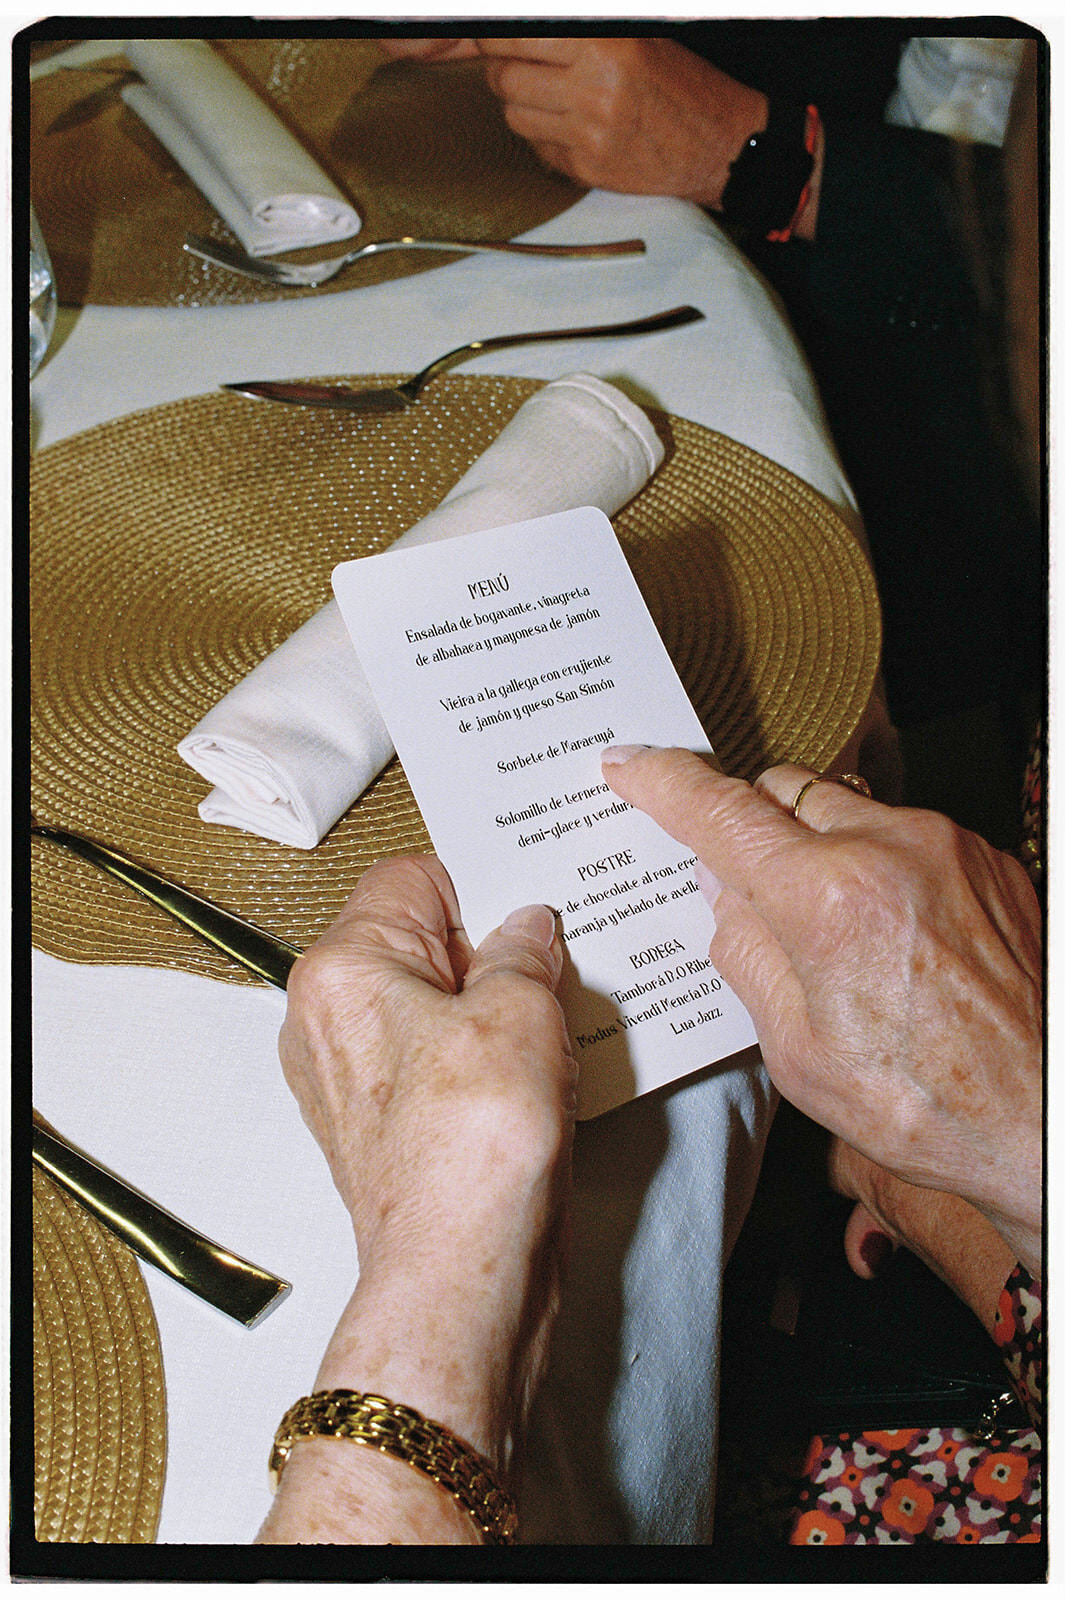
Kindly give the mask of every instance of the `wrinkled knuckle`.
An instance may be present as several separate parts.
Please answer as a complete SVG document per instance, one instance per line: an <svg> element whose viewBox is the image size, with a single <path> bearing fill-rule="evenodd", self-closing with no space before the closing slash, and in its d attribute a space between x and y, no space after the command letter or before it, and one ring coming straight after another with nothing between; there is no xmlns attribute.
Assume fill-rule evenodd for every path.
<svg viewBox="0 0 1065 1600"><path fill-rule="evenodd" d="M897 834L901 845L928 861L945 866L955 866L971 856L973 836L945 815L930 811L911 809L894 813Z"/></svg>
<svg viewBox="0 0 1065 1600"><path fill-rule="evenodd" d="M362 875L349 903L349 907L365 919L383 915L391 922L397 902L403 902L409 893L416 895L423 887L427 872L433 878L432 858L412 853L378 860L369 866Z"/></svg>
<svg viewBox="0 0 1065 1600"><path fill-rule="evenodd" d="M289 973L286 991L289 1012L299 1018L327 1023L336 1010L342 994L347 992L348 986L341 962L334 951L325 948L315 947L297 959Z"/></svg>
<svg viewBox="0 0 1065 1600"><path fill-rule="evenodd" d="M658 763L658 771L653 779L654 791L661 798L662 808L671 816L679 818L696 815L704 802L705 792L702 771L687 761L670 757ZM719 807L726 805L726 798L723 793L718 800Z"/></svg>
<svg viewBox="0 0 1065 1600"><path fill-rule="evenodd" d="M538 988L522 971L516 970L513 964L515 952L509 949L506 954L506 963L494 967L486 973L478 988L489 993L494 1007L504 1016L520 1011L529 999L534 998Z"/></svg>
<svg viewBox="0 0 1065 1600"><path fill-rule="evenodd" d="M858 838L828 842L831 853L827 870L821 875L818 890L818 921L821 926L849 938L869 939L872 925L884 919L896 898L897 874L894 870L891 851L874 839Z"/></svg>
<svg viewBox="0 0 1065 1600"><path fill-rule="evenodd" d="M372 863L362 874L356 892L365 899L377 894L387 894L390 886L417 870L418 857L411 855L383 858Z"/></svg>
<svg viewBox="0 0 1065 1600"><path fill-rule="evenodd" d="M939 813L927 812L920 817L918 825L918 838L926 849L949 860L959 858L969 853L971 835L948 817Z"/></svg>
<svg viewBox="0 0 1065 1600"><path fill-rule="evenodd" d="M549 948L541 948L524 953L521 959L521 975L543 992L551 992L560 974L560 958Z"/></svg>
<svg viewBox="0 0 1065 1600"><path fill-rule="evenodd" d="M299 959L291 970L287 987L288 1008L285 1021L297 1028L312 1054L323 1059L351 1050L358 1040L365 1047L380 1040L389 1030L388 987L373 970L360 971L357 978L351 963L342 951L330 946L324 946Z"/></svg>
<svg viewBox="0 0 1065 1600"><path fill-rule="evenodd" d="M512 978L517 1003L521 1003L520 997L529 985L544 990L552 990L559 974L560 955L556 946L546 946L530 939L519 943L511 943L505 951L492 954L481 952L481 967L477 982L482 985L489 976L505 986Z"/></svg>
<svg viewBox="0 0 1065 1600"><path fill-rule="evenodd" d="M489 976L499 1012L507 1020L512 1031L519 1037L526 1037L543 1045L556 1045L564 1029L561 1010L553 994L539 982L524 973L502 968ZM545 951L545 956L549 959L550 953Z"/></svg>

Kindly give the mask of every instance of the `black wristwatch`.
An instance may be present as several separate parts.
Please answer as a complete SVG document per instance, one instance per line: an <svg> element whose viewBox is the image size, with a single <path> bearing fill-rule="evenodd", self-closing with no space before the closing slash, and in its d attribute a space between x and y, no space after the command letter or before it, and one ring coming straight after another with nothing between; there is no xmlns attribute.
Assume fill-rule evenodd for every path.
<svg viewBox="0 0 1065 1600"><path fill-rule="evenodd" d="M767 128L750 136L731 168L722 199L722 214L727 222L740 225L758 237L787 239L802 208L814 165L813 134L818 122L816 108L774 98L770 102Z"/></svg>

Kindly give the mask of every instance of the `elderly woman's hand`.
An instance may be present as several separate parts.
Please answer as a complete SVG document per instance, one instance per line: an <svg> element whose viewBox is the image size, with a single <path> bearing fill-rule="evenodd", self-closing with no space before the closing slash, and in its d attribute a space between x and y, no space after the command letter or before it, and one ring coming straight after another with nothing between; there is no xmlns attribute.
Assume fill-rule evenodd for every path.
<svg viewBox="0 0 1065 1600"><path fill-rule="evenodd" d="M1016 1253L987 1218L964 1198L940 1190L908 1184L835 1137L830 1143L827 1172L833 1189L857 1202L847 1222L843 1243L848 1262L859 1277L870 1279L878 1275L895 1246L903 1246L915 1254L973 1310L987 1332L992 1333L1002 1290L1017 1260Z"/></svg>
<svg viewBox="0 0 1065 1600"><path fill-rule="evenodd" d="M889 808L834 783L820 783L803 798L799 821L789 813L809 771L785 765L768 770L754 787L725 776L688 751L639 749L604 755L603 774L613 789L694 851L708 871L705 889L716 919L711 958L752 1015L767 1068L785 1097L870 1159L908 1182L958 1194L980 1208L1030 1270L1040 1270L1042 972L1040 911L1034 891L1021 865L935 813Z"/></svg>
<svg viewBox="0 0 1065 1600"><path fill-rule="evenodd" d="M541 906L514 913L474 951L462 929L453 888L435 857L384 862L368 871L331 929L292 969L280 1048L284 1072L352 1217L359 1259L359 1283L319 1371L316 1388L343 1387L381 1393L452 1429L504 1475L543 1367L556 1303L574 1117L576 1071L555 989L562 967L553 914ZM469 1536L473 1526L434 1484L361 1448L325 1441L301 1444L293 1453L264 1536L282 1542L368 1542L396 1536L394 1494L366 1523L364 1478L392 1471L394 1492L418 1502L398 1530L401 1540L441 1542ZM343 1512L308 1534L308 1507L315 1506L313 1525L335 1502L338 1473L344 1474ZM326 1498L316 1475L328 1473Z"/></svg>

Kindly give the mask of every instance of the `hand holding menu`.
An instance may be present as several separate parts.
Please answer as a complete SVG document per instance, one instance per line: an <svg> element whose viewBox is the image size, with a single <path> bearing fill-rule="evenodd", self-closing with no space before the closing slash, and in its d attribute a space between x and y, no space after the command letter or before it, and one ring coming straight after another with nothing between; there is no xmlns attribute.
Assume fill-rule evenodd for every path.
<svg viewBox="0 0 1065 1600"><path fill-rule="evenodd" d="M608 519L597 509L585 508L427 546L389 551L338 566L332 582L342 614L439 856L453 880L467 931L475 944L517 906L545 902L557 911L567 958L560 994L579 1068L579 1116L592 1116L755 1043L750 1018L709 961L713 917L693 878L694 858L646 817L613 795L600 774L600 751L616 743L679 745L709 754L710 746L652 621Z"/></svg>

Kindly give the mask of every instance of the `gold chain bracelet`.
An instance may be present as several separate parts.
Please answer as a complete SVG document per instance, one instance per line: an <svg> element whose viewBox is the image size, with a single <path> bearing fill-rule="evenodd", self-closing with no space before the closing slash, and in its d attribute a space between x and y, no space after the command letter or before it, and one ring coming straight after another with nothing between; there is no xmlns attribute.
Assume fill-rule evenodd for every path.
<svg viewBox="0 0 1065 1600"><path fill-rule="evenodd" d="M340 1389L316 1392L299 1400L286 1412L275 1436L269 1466L272 1487L276 1493L284 1467L294 1443L318 1437L340 1438L375 1448L412 1466L442 1487L473 1519L487 1544L514 1544L517 1534L517 1512L511 1496L499 1485L488 1462L445 1427L424 1417L417 1411L378 1395Z"/></svg>

